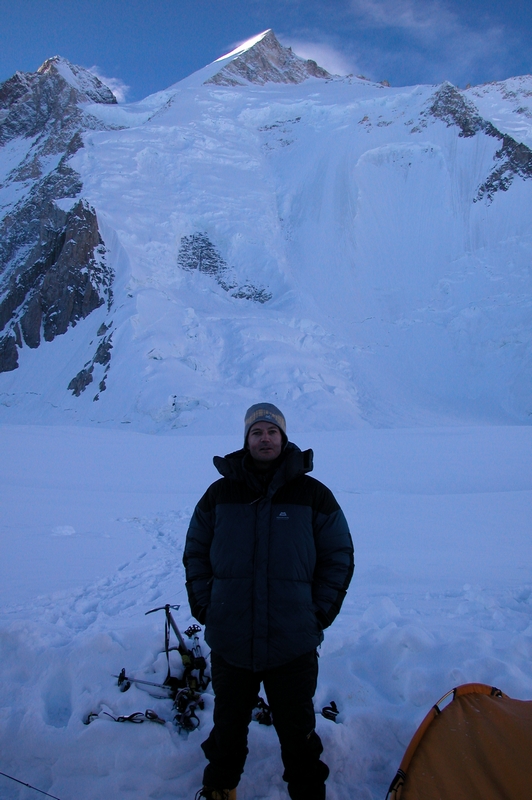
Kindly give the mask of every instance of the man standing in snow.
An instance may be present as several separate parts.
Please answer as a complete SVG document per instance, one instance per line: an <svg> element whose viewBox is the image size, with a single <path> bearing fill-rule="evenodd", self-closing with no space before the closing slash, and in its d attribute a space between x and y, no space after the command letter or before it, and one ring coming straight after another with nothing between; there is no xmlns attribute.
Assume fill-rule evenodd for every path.
<svg viewBox="0 0 532 800"><path fill-rule="evenodd" d="M208 800L234 800L247 755L248 727L262 681L281 746L285 780L291 800L324 800L328 766L319 759L323 748L315 729L314 697L318 671L316 647L323 641L323 631L338 615L353 572L353 546L345 517L329 488L307 475L312 469L313 450L302 451L287 439L285 418L279 409L267 402L252 406L245 415L244 448L223 458L214 457L214 464L223 477L211 485L197 505L188 530L184 554L188 595L192 613L205 627L205 638L211 649L212 682L215 695L214 727L202 747L209 762L204 772L204 787L198 794Z"/></svg>

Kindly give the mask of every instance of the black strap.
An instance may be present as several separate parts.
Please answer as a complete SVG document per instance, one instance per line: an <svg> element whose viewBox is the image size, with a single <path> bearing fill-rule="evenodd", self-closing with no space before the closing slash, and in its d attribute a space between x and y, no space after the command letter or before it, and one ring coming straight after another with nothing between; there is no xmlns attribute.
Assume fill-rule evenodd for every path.
<svg viewBox="0 0 532 800"><path fill-rule="evenodd" d="M103 712L101 713L116 722L130 722L136 724L141 724L145 721L153 721L165 725L167 721L159 717L157 713L151 709L146 709L146 712L135 712L129 715L122 715L115 717L108 712ZM87 719L87 724L88 724L96 719L100 718L100 713L92 712Z"/></svg>

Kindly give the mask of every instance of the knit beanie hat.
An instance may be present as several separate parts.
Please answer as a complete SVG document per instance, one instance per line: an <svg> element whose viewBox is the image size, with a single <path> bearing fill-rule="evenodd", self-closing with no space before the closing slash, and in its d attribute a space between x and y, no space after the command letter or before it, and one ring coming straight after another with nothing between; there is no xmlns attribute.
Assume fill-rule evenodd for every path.
<svg viewBox="0 0 532 800"><path fill-rule="evenodd" d="M260 403L251 406L247 411L245 415L245 423L244 446L246 448L248 434L251 426L257 422L263 421L273 423L280 429L284 445L287 441L286 430L286 423L285 418L281 411L274 405L269 403Z"/></svg>

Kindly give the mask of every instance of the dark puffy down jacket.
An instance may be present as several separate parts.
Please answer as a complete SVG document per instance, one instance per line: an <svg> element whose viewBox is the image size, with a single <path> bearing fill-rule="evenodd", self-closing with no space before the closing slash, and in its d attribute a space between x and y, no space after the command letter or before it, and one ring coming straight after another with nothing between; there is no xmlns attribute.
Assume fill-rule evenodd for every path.
<svg viewBox="0 0 532 800"><path fill-rule="evenodd" d="M211 649L233 665L258 671L282 665L317 647L323 639L323 631L338 614L353 573L353 546L346 519L331 491L318 481L306 475L312 468L312 450L302 452L293 444L288 442L278 468L268 486L252 469L250 456L243 449L224 458L214 457L214 464L224 477L212 484L197 505L188 530L184 554L188 595L192 613L206 627L205 638Z"/></svg>

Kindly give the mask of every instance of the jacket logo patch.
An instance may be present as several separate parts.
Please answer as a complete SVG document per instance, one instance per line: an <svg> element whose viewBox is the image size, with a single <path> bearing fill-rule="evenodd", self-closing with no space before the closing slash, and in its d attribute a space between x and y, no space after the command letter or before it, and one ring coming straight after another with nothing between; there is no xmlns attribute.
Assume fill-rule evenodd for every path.
<svg viewBox="0 0 532 800"><path fill-rule="evenodd" d="M277 519L280 520L288 520L289 518L288 514L286 512L282 511L278 514Z"/></svg>

